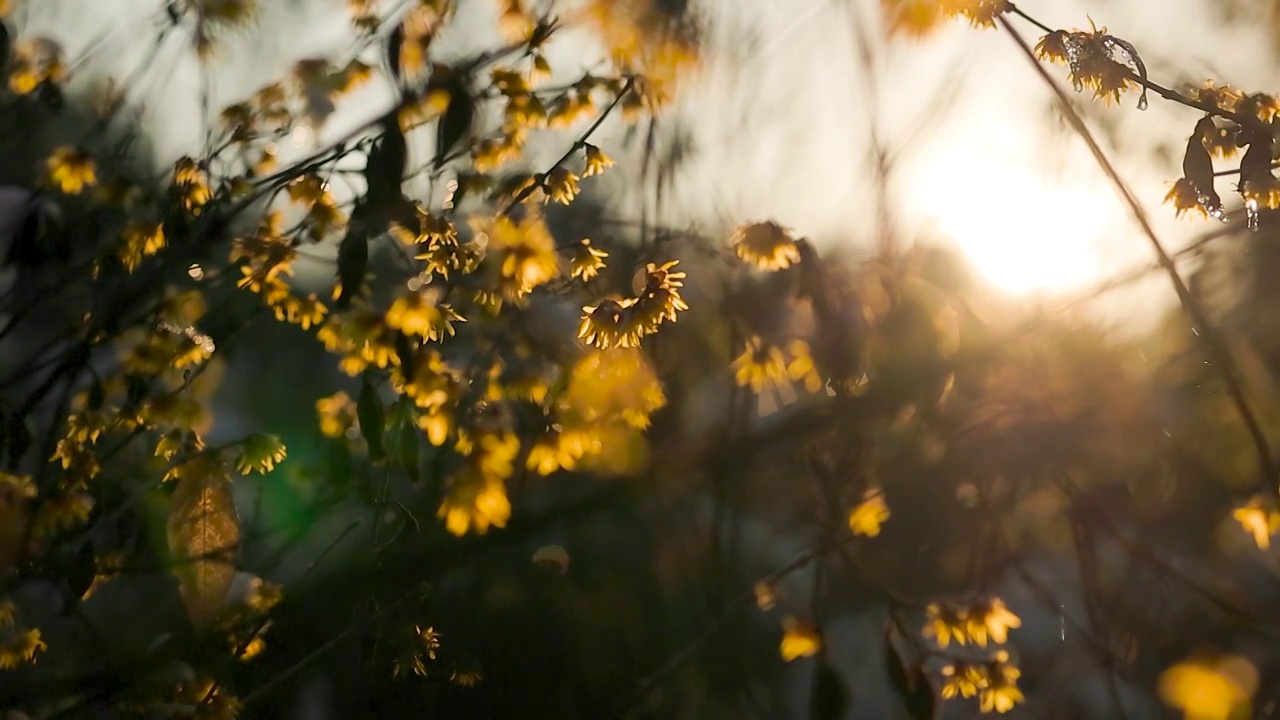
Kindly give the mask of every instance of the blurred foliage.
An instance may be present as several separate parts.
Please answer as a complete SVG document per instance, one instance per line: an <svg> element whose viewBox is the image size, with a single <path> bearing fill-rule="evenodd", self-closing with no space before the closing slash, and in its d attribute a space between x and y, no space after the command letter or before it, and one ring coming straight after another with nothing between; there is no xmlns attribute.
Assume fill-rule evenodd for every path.
<svg viewBox="0 0 1280 720"><path fill-rule="evenodd" d="M93 63L65 56L56 39L24 35L22 3L0 3L5 26L4 163L0 227L8 240L0 313L0 704L18 717L252 717L256 716L691 717L933 717L973 711L1063 717L1159 714L1161 701L1193 718L1265 716L1277 702L1274 535L1280 528L1268 443L1280 435L1274 335L1251 309L1263 303L1265 262L1223 273L1211 254L1189 284L1220 327L1194 326L1176 311L1152 337L1123 340L1061 312L1020 320L1016 302L989 299L950 252L874 241L875 257L836 258L773 220L748 221L717 235L603 221L593 183L629 172L637 148L605 146L600 128L651 123L699 66L701 27L688 3L594 0L567 7L502 0L488 8L492 34L461 27L449 0L349 0L352 45L333 57L300 59L286 76L209 115L204 146L173 162L149 156L128 95L76 84ZM1214 188L1213 161L1248 146L1238 170L1247 226L1264 236L1261 209L1273 208L1275 100L1211 85L1167 98L1203 109L1171 199L1178 210L1228 217ZM1046 32L1037 51L1105 102L1153 84L1132 45L1096 29ZM233 37L264 32L252 0L181 0L160 8L158 42L176 32L206 73ZM917 37L953 16L990 28L1018 11L1010 2L881 2L886 30ZM378 108L344 135L330 130L331 115ZM1237 369L1204 360L1207 334L1228 347ZM1250 290L1214 304L1215 271ZM784 681L798 665L810 672L798 701ZM333 283L309 280L305 262L332 264ZM851 648L873 679L855 679L841 661ZM376 84L392 89L381 105L351 100ZM1240 426L1242 396L1258 432Z"/></svg>

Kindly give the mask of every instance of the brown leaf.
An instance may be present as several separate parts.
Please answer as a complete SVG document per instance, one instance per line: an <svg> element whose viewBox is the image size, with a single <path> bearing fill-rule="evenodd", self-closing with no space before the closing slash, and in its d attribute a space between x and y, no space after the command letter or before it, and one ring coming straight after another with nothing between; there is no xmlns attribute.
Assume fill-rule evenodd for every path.
<svg viewBox="0 0 1280 720"><path fill-rule="evenodd" d="M229 480L217 475L199 475L181 478L174 496L167 523L167 534L173 572L178 581L180 593L193 623L199 627L206 626L215 619L221 610L235 574L235 562L240 539L240 529Z"/></svg>

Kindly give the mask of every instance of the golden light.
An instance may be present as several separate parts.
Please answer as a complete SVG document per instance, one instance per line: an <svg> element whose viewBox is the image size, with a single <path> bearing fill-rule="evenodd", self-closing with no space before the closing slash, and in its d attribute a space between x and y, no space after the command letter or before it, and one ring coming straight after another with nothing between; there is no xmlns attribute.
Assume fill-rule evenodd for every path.
<svg viewBox="0 0 1280 720"><path fill-rule="evenodd" d="M1081 289L1097 278L1101 269L1096 245L1105 227L1112 199L1100 190L1062 183L1051 183L1014 164L957 155L932 157L929 171L921 179L920 196L930 199L922 211L924 219L943 240L952 241L980 274L997 287L1016 294Z"/></svg>

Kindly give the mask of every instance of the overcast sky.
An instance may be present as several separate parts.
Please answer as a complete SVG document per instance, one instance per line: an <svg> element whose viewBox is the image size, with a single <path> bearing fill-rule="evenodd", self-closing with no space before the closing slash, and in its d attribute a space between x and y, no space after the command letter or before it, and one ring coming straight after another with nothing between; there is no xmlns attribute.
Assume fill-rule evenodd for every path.
<svg viewBox="0 0 1280 720"><path fill-rule="evenodd" d="M711 27L702 73L686 85L678 108L662 123L688 127L696 150L667 203L665 222L695 223L715 233L744 220L774 218L823 243L867 248L875 216L867 152L871 119L891 150L898 150L928 109L931 132L916 136L900 156L891 193L895 219L909 234L957 243L1000 283L1021 291L1041 284L1055 291L1086 286L1103 275L1149 259L1149 251L1082 143L1051 121L1049 94L1006 34L955 23L926 41L878 39L875 105L855 61L851 12L878 29L878 0L697 0ZM1275 88L1277 82L1266 3L1225 0L1024 0L1018 6L1053 27L1087 27L1089 18L1137 46L1153 78L1167 85L1213 77L1251 91ZM212 105L220 108L284 73L299 57L339 55L350 39L342 0L265 0L257 29L228 45L213 66ZM1091 108L1092 117L1107 116L1118 165L1151 212L1167 242L1175 247L1210 224L1174 221L1162 197L1179 173L1181 147L1198 115L1156 98L1145 113L1135 110L1136 95L1127 95L1119 107ZM164 15L161 0L43 0L25 3L24 32L53 36L73 55L105 32L107 66L120 75L135 71ZM174 159L198 142L201 72L189 50L172 41L141 71L152 111L148 117L161 157ZM378 87L343 103L329 126L335 132L378 111ZM487 32L488 1L461 2L468 43ZM598 139L607 147L621 140L624 128L607 124ZM1039 37L1034 27L1018 23L1032 43ZM1235 18L1227 23L1223 13L1234 5Z"/></svg>

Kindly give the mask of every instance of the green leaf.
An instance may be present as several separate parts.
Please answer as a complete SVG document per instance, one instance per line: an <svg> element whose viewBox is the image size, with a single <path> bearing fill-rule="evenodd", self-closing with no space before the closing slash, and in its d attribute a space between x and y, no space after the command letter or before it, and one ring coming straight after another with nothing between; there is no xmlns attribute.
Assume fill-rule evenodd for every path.
<svg viewBox="0 0 1280 720"><path fill-rule="evenodd" d="M847 688L838 673L832 668L823 655L819 655L813 681L810 710L810 720L840 720L844 715L848 700Z"/></svg>
<svg viewBox="0 0 1280 720"><path fill-rule="evenodd" d="M890 633L885 636L885 665L892 684L899 694L910 717L914 720L932 720L935 716L935 698L933 689L925 678L919 665L908 665L895 648Z"/></svg>
<svg viewBox="0 0 1280 720"><path fill-rule="evenodd" d="M370 459L375 462L380 462L387 456L383 440L385 429L385 414L382 402L366 373L357 403L357 416L362 434L366 441Z"/></svg>
<svg viewBox="0 0 1280 720"><path fill-rule="evenodd" d="M240 540L239 522L229 481L224 477L213 474L184 476L179 482L172 500L166 524L168 543L174 574L178 581L180 594L192 621L198 627L206 627L215 620L221 611L235 574L235 562Z"/></svg>

